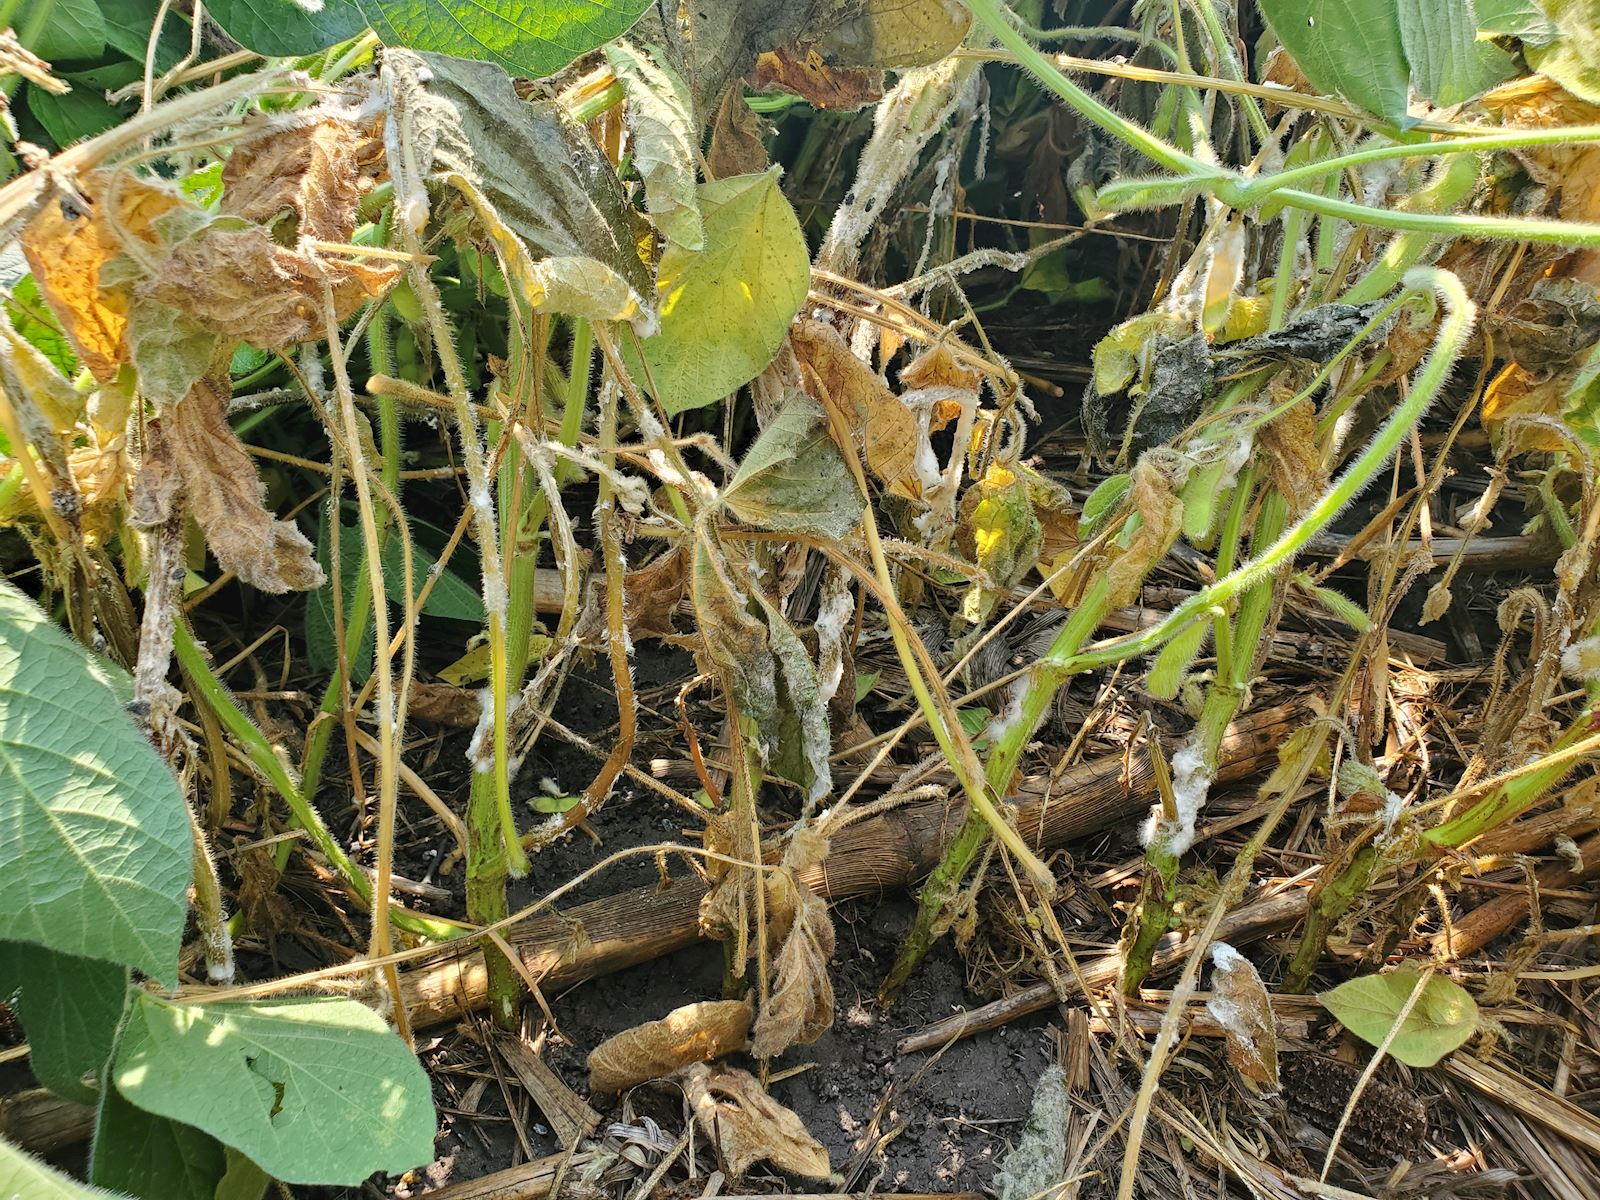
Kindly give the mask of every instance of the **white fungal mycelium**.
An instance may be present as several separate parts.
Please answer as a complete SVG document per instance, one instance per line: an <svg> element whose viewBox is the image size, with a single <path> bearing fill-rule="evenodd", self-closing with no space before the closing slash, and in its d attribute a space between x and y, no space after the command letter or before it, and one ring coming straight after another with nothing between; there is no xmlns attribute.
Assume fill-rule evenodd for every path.
<svg viewBox="0 0 1600 1200"><path fill-rule="evenodd" d="M1190 742L1177 752L1172 759L1172 786L1176 820L1168 821L1159 803L1154 806L1141 831L1141 842L1147 848L1158 848L1175 857L1182 855L1193 845L1196 834L1196 821L1207 800L1214 775L1201 747L1194 742Z"/></svg>

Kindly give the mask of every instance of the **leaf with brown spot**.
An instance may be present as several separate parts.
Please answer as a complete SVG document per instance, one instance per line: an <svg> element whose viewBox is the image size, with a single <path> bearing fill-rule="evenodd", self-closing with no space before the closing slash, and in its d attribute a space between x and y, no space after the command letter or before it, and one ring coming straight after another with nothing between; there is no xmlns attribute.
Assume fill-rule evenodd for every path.
<svg viewBox="0 0 1600 1200"><path fill-rule="evenodd" d="M830 66L814 48L798 52L786 47L780 47L757 55L754 82L758 90L779 89L804 98L816 108L837 111L854 111L883 97L882 71Z"/></svg>
<svg viewBox="0 0 1600 1200"><path fill-rule="evenodd" d="M822 322L808 319L798 322L791 332L791 342L798 359L811 369L827 396L817 396L845 418L852 433L863 438L868 466L892 494L916 500L921 492L913 464L917 445L917 419L870 367L855 356L835 329Z"/></svg>
<svg viewBox="0 0 1600 1200"><path fill-rule="evenodd" d="M271 593L318 588L325 580L311 544L292 523L275 519L263 505L263 488L252 460L225 419L226 384L202 379L162 423L185 498L219 563L254 588ZM160 484L170 501L172 485L170 478Z"/></svg>
<svg viewBox="0 0 1600 1200"><path fill-rule="evenodd" d="M826 1178L831 1170L827 1150L808 1133L799 1117L763 1091L758 1080L744 1070L694 1065L676 1075L700 1129L715 1142L725 1166L735 1177L745 1174L756 1162L764 1161L781 1170L809 1178Z"/></svg>
<svg viewBox="0 0 1600 1200"><path fill-rule="evenodd" d="M223 166L221 211L270 226L285 214L293 214L294 226L279 240L290 245L303 238L339 243L348 242L357 225L359 201L386 170L382 140L345 119L327 115L313 123L271 129L236 146Z"/></svg>
<svg viewBox="0 0 1600 1200"><path fill-rule="evenodd" d="M767 876L766 895L769 940L782 943L775 958L775 986L755 1021L751 1053L758 1058L773 1058L795 1044L812 1044L831 1027L834 1011L834 992L828 968L835 946L835 933L826 902L798 881L798 873L826 858L828 842L807 827L795 832L781 866Z"/></svg>
<svg viewBox="0 0 1600 1200"><path fill-rule="evenodd" d="M100 172L82 179L84 206L64 194L40 210L22 231L21 247L45 301L61 325L80 360L101 384L110 383L130 356L125 338L131 294L129 286L102 287L101 270L122 252L122 244L111 224L113 220L129 235L154 243L153 221L182 203L177 196L129 176ZM114 192L108 208L105 197Z"/></svg>
<svg viewBox="0 0 1600 1200"><path fill-rule="evenodd" d="M612 1094L669 1074L691 1064L699 1064L746 1048L752 1011L746 1000L701 1002L677 1008L661 1019L622 1031L595 1048L588 1056L591 1094Z"/></svg>

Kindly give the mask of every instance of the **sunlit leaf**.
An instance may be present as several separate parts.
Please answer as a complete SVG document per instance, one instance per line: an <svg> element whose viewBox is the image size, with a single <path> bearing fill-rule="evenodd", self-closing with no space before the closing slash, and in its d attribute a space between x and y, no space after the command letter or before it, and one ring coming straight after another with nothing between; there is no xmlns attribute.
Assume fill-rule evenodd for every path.
<svg viewBox="0 0 1600 1200"><path fill-rule="evenodd" d="M1404 128L1413 122L1407 113L1410 70L1404 52L1396 0L1260 0L1260 10L1313 87L1332 92Z"/></svg>
<svg viewBox="0 0 1600 1200"><path fill-rule="evenodd" d="M1464 1044L1478 1029L1478 1005L1466 991L1445 976L1435 974L1426 980L1415 969L1403 968L1384 974L1359 977L1318 995L1318 999L1346 1028L1373 1046L1383 1044L1413 993L1421 984L1421 992L1389 1046L1390 1055L1413 1067L1431 1067L1447 1054Z"/></svg>

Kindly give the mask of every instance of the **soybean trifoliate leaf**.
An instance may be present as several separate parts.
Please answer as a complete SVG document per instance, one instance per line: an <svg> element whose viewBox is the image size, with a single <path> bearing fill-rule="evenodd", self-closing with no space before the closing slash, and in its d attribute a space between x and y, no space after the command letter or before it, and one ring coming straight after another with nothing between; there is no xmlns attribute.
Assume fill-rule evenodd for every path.
<svg viewBox="0 0 1600 1200"><path fill-rule="evenodd" d="M243 47L267 57L289 57L313 54L359 35L367 27L367 19L356 0L322 0L315 5L289 0L216 0L206 5L205 13Z"/></svg>
<svg viewBox="0 0 1600 1200"><path fill-rule="evenodd" d="M1410 71L1403 48L1396 0L1260 0L1261 11L1309 82L1319 90L1334 93L1404 128L1414 122L1407 114Z"/></svg>
<svg viewBox="0 0 1600 1200"><path fill-rule="evenodd" d="M1524 45L1525 57L1537 71L1554 79L1573 94L1593 103L1600 103L1600 14L1591 0L1541 0L1545 15L1556 32L1544 46Z"/></svg>
<svg viewBox="0 0 1600 1200"><path fill-rule="evenodd" d="M62 954L40 946L0 941L0 998L11 1003L26 1032L29 1044L29 1063L39 1082L59 1095L83 1103L94 1103L97 1089L85 1083L85 1077L96 1075L109 1058L128 994L129 971L122 965Z"/></svg>
<svg viewBox="0 0 1600 1200"><path fill-rule="evenodd" d="M493 62L516 75L537 80L555 73L588 52L628 31L648 6L651 0L542 0L537 4L486 4L473 0L358 0L371 27L386 44Z"/></svg>
<svg viewBox="0 0 1600 1200"><path fill-rule="evenodd" d="M0 1195L37 1200L108 1200L113 1194L80 1183L57 1171L0 1138Z"/></svg>
<svg viewBox="0 0 1600 1200"><path fill-rule="evenodd" d="M90 1179L98 1186L147 1200L212 1200L227 1168L223 1146L208 1134L192 1126L149 1113L127 1102L114 1087L107 1087L99 1105L90 1164Z"/></svg>
<svg viewBox="0 0 1600 1200"><path fill-rule="evenodd" d="M1464 1044L1479 1028L1476 1002L1465 990L1444 976L1434 975L1425 980L1415 969L1404 968L1384 974L1360 977L1318 995L1318 1000L1351 1032L1375 1047L1382 1044L1420 983L1421 991L1388 1047L1390 1055L1413 1067L1431 1067L1447 1054Z"/></svg>
<svg viewBox="0 0 1600 1200"><path fill-rule="evenodd" d="M0 880L0 938L47 946L59 952L130 965L169 985L175 983L192 866L192 842L185 802L169 769L122 708L132 688L111 683L113 670L76 645L15 587L0 583L0 759Z"/></svg>
<svg viewBox="0 0 1600 1200"><path fill-rule="evenodd" d="M1227 943L1217 942L1212 947L1213 971L1212 994L1206 1008L1223 1028L1230 1062L1253 1093L1277 1093L1279 1081L1276 1022L1266 988L1253 964Z"/></svg>
<svg viewBox="0 0 1600 1200"><path fill-rule="evenodd" d="M104 19L95 0L55 0L43 27L27 48L53 65L72 61L98 59L106 46L106 29ZM18 19L18 29L25 27L26 21Z"/></svg>
<svg viewBox="0 0 1600 1200"><path fill-rule="evenodd" d="M842 538L861 517L864 501L841 454L831 436L820 407L802 393L793 393L770 425L759 435L724 493L723 500L739 519L766 529L809 532L833 539Z"/></svg>
<svg viewBox="0 0 1600 1200"><path fill-rule="evenodd" d="M182 1005L143 993L133 1006L113 1070L113 1081L123 1097L144 1110L195 1126L243 1152L269 1174L287 1182L357 1185L374 1171L402 1172L430 1159L436 1122L428 1079L414 1055L375 1013L355 1001L335 998L296 998L270 1001Z"/></svg>
<svg viewBox="0 0 1600 1200"><path fill-rule="evenodd" d="M626 95L625 117L631 134L632 161L643 182L646 208L664 239L687 250L699 250L704 242L696 195L695 168L696 133L692 119L692 100L682 79L649 51L621 41L606 47L605 54Z"/></svg>
<svg viewBox="0 0 1600 1200"><path fill-rule="evenodd" d="M753 378L771 361L807 293L811 269L806 244L795 214L779 188L775 170L706 183L698 189L705 244L698 253L669 245L659 265L657 287L661 316L660 332L642 341L643 369L630 343L626 345L629 366L636 378L647 381L669 415L714 403Z"/></svg>

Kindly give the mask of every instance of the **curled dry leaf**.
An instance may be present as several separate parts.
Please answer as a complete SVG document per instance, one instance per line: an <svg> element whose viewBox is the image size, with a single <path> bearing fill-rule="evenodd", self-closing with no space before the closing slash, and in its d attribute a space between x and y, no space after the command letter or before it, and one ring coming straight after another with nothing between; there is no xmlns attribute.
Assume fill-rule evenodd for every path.
<svg viewBox="0 0 1600 1200"><path fill-rule="evenodd" d="M1110 605L1119 606L1135 601L1145 575L1169 550L1181 529L1183 507L1170 476L1159 461L1159 456L1147 453L1135 465L1129 494L1132 507L1140 518L1140 524L1126 546L1117 551L1107 571Z"/></svg>
<svg viewBox="0 0 1600 1200"><path fill-rule="evenodd" d="M741 89L730 89L724 95L715 115L707 156L710 177L716 179L762 172L771 165L764 143L762 119L747 104Z"/></svg>
<svg viewBox="0 0 1600 1200"><path fill-rule="evenodd" d="M833 1020L834 994L827 966L835 947L835 934L826 902L798 880L799 873L821 862L827 854L828 840L806 826L793 834L780 867L767 877L766 898L769 938L782 943L775 960L775 986L755 1022L751 1052L758 1058L772 1058L795 1044L809 1044L826 1032Z"/></svg>
<svg viewBox="0 0 1600 1200"><path fill-rule="evenodd" d="M761 53L756 59L755 86L761 90L779 89L804 98L816 108L840 111L853 111L882 98L882 73L864 69L831 66L813 47L799 53L784 46Z"/></svg>
<svg viewBox="0 0 1600 1200"><path fill-rule="evenodd" d="M330 242L347 242L356 228L360 198L373 187L385 169L382 139L339 116L325 113L312 123L272 128L236 146L224 165L222 212L270 226L287 214L295 219L292 235L278 239L289 245L301 237Z"/></svg>
<svg viewBox="0 0 1600 1200"><path fill-rule="evenodd" d="M826 1178L831 1170L827 1150L809 1134L798 1116L763 1091L757 1078L736 1068L713 1068L698 1064L681 1071L676 1077L702 1130L715 1142L727 1170L738 1177L757 1162L765 1161L778 1169L809 1178Z"/></svg>
<svg viewBox="0 0 1600 1200"><path fill-rule="evenodd" d="M1260 443L1267 452L1274 484L1288 502L1291 516L1297 516L1307 510L1325 488L1327 481L1317 440L1315 403L1307 399L1292 406L1258 432ZM1273 391L1268 394L1273 403L1288 398Z"/></svg>
<svg viewBox="0 0 1600 1200"><path fill-rule="evenodd" d="M263 488L249 455L225 420L226 384L202 379L164 421L150 423L151 436L133 508L136 521L150 525L166 518L180 489L218 562L252 587L271 593L316 588L325 580L311 544L292 523L274 518L263 505Z"/></svg>
<svg viewBox="0 0 1600 1200"><path fill-rule="evenodd" d="M54 203L44 206L30 221L21 235L21 247L45 301L60 323L81 362L101 384L110 384L129 357L126 334L133 287L125 283L102 287L101 270L123 253L123 237L138 239L153 247L157 241L153 222L182 203L178 196L128 175L97 172L81 179L81 200L64 194Z"/></svg>
<svg viewBox="0 0 1600 1200"><path fill-rule="evenodd" d="M830 325L808 318L797 323L791 332L791 342L798 358L812 372L824 395L816 397L838 412L850 430L864 440L867 465L892 494L915 500L921 491L916 471L917 417L893 393L880 376L852 353L842 337Z"/></svg>
<svg viewBox="0 0 1600 1200"><path fill-rule="evenodd" d="M636 642L646 638L672 636L676 610L685 595L687 584L687 557L681 545L675 545L651 562L627 572L624 580L625 620L632 639Z"/></svg>
<svg viewBox="0 0 1600 1200"><path fill-rule="evenodd" d="M654 1079L661 1078L691 1064L699 1064L743 1049L747 1045L752 1011L747 1000L702 1002L679 1007L660 1019L622 1031L597 1047L588 1057L591 1094L612 1094Z"/></svg>
<svg viewBox="0 0 1600 1200"><path fill-rule="evenodd" d="M1224 1029L1229 1060L1252 1092L1271 1095L1279 1090L1276 1024L1267 991L1254 965L1226 943L1218 942L1212 946L1213 971L1212 994L1206 1008Z"/></svg>

